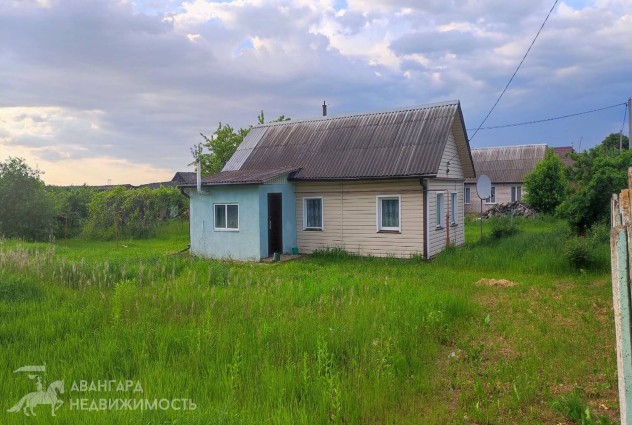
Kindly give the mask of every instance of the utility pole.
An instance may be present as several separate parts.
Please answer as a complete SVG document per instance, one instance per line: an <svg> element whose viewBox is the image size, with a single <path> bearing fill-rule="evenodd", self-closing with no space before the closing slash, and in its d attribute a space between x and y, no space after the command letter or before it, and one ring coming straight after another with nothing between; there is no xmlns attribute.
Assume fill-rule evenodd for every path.
<svg viewBox="0 0 632 425"><path fill-rule="evenodd" d="M632 116L629 115L632 115L632 98L628 97L628 149L632 148L631 147L630 144L632 144Z"/></svg>

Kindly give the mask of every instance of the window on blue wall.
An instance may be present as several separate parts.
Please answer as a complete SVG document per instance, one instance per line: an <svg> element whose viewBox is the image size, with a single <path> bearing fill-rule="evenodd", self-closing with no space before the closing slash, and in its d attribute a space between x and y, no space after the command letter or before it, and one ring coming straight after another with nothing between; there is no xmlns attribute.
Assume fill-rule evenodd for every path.
<svg viewBox="0 0 632 425"><path fill-rule="evenodd" d="M304 230L323 230L323 202L322 197L312 197L310 198L303 198L303 226Z"/></svg>
<svg viewBox="0 0 632 425"><path fill-rule="evenodd" d="M401 231L400 218L401 213L400 196L377 196L377 216L378 231Z"/></svg>
<svg viewBox="0 0 632 425"><path fill-rule="evenodd" d="M239 230L239 209L238 204L215 204L214 213L215 214L214 221L214 230L228 230L232 231Z"/></svg>

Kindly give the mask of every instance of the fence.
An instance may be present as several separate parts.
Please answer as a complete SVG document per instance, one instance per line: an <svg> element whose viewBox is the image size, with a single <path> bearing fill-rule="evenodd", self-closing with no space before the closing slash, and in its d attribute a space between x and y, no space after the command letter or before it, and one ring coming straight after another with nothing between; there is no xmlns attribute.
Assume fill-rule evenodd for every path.
<svg viewBox="0 0 632 425"><path fill-rule="evenodd" d="M632 419L632 377L631 315L631 298L630 283L632 279L630 272L630 258L632 254L632 208L631 204L632 184L632 167L628 171L628 189L623 189L619 195L612 194L612 209L611 252L613 304L615 323L619 396L621 419L621 424L629 424L628 418Z"/></svg>

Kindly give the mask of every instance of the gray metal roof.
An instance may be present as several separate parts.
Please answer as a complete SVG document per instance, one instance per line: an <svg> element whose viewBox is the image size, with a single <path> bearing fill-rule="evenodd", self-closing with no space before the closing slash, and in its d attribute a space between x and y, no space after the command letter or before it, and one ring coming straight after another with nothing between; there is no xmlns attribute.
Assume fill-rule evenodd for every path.
<svg viewBox="0 0 632 425"><path fill-rule="evenodd" d="M224 171L202 178L202 185L216 185L239 184L259 184L278 176L291 173L297 171L298 167L281 167L281 168L262 170L240 170ZM196 186L196 182L192 184L179 185L182 187L189 187Z"/></svg>
<svg viewBox="0 0 632 425"><path fill-rule="evenodd" d="M543 159L547 148L546 144L536 144L532 145L526 145L472 149L471 152L477 176L485 175L489 177L492 183L520 183L524 182L524 176L533 170L538 162ZM475 183L477 179L467 178L466 183Z"/></svg>
<svg viewBox="0 0 632 425"><path fill-rule="evenodd" d="M449 135L454 132L466 176L475 176L470 154L459 101L441 103L383 112L266 124L253 128L222 171L277 169L281 167L301 167L292 177L296 180L334 180L433 176L437 174Z"/></svg>

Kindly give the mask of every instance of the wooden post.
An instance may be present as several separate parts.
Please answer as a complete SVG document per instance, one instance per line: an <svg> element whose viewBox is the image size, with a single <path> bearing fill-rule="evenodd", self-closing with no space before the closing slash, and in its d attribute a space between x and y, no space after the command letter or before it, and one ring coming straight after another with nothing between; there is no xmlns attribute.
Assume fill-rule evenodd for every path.
<svg viewBox="0 0 632 425"><path fill-rule="evenodd" d="M619 397L621 424L627 424L632 418L632 351L631 292L630 283L632 279L630 261L632 254L632 167L628 171L628 189L623 189L619 195L613 194L611 202L611 221L612 225L611 236L611 259L613 306L615 323Z"/></svg>
<svg viewBox="0 0 632 425"><path fill-rule="evenodd" d="M632 149L632 115L631 117L632 111L632 98L629 98L627 103L628 113L628 130L629 144L628 149Z"/></svg>

